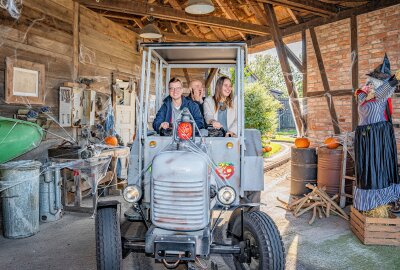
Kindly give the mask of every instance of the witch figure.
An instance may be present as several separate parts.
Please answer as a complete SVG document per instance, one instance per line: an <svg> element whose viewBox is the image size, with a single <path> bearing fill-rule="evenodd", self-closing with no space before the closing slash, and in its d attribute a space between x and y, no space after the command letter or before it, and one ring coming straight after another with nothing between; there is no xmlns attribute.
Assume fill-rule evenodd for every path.
<svg viewBox="0 0 400 270"><path fill-rule="evenodd" d="M368 211L378 207L387 205L392 202L397 202L400 197L400 185L398 173L398 164L396 143L389 105L390 97L394 92L398 81L395 76L390 74L390 64L386 53L383 62L373 71L367 75L367 80L365 86L355 92L358 102L359 124L356 130L355 139L355 155L357 175L356 187L354 191L354 207L360 211Z"/></svg>

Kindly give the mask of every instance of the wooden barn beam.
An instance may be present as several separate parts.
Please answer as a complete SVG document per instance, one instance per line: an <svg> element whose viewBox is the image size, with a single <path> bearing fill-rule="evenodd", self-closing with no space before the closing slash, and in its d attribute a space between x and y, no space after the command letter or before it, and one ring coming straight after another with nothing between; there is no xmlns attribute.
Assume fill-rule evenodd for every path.
<svg viewBox="0 0 400 270"><path fill-rule="evenodd" d="M305 131L305 126L303 118L301 112L300 104L298 98L299 98L298 93L293 82L293 78L287 54L287 50L285 50L285 45L282 39L282 36L278 24L275 12L271 4L264 4L265 9L267 16L268 23L271 27L271 32L277 52L281 67L284 77L288 92L290 98L291 106L293 113L297 131L299 135L303 135Z"/></svg>
<svg viewBox="0 0 400 270"><path fill-rule="evenodd" d="M74 1L73 10L73 58L72 56L73 61L72 76L72 81L75 82L78 80L79 72L79 21L79 7L80 7L79 3L75 2Z"/></svg>
<svg viewBox="0 0 400 270"><path fill-rule="evenodd" d="M162 32L163 36L165 37L167 41L182 42L215 42L219 40L212 39L200 38L193 36L176 34L167 32Z"/></svg>
<svg viewBox="0 0 400 270"><path fill-rule="evenodd" d="M300 72L304 72L304 67L301 61L286 44L284 44L284 48L288 57L295 66Z"/></svg>
<svg viewBox="0 0 400 270"><path fill-rule="evenodd" d="M352 83L353 93L357 89L359 84L358 75L359 71L358 70L358 43L357 24L357 20L356 16L352 16L350 21L351 37L351 55L353 56L351 68L352 72ZM353 94L352 96L352 129L353 131L357 128L358 124L358 107L356 98Z"/></svg>
<svg viewBox="0 0 400 270"><path fill-rule="evenodd" d="M190 84L190 78L187 68L184 68L183 70L184 74L187 84L188 88Z"/></svg>
<svg viewBox="0 0 400 270"><path fill-rule="evenodd" d="M169 23L171 26L173 33L177 34L181 34L181 32L177 29L177 25L175 23L169 22Z"/></svg>
<svg viewBox="0 0 400 270"><path fill-rule="evenodd" d="M341 89L337 90L331 90L330 93L331 96L348 96L353 94L353 93L352 89ZM314 92L310 92L303 96L310 98L315 97L321 97L325 95L327 93L324 91L312 91Z"/></svg>
<svg viewBox="0 0 400 270"><path fill-rule="evenodd" d="M248 23L212 16L196 16L187 14L182 10L178 10L171 8L134 1L110 0L103 0L99 2L91 0L75 0L87 7L102 10L107 10L107 13L114 12L118 12L126 19L130 19L130 15L152 16L156 18L178 22L190 23L192 24L229 29L257 35L264 35L269 32L269 27Z"/></svg>
<svg viewBox="0 0 400 270"><path fill-rule="evenodd" d="M249 0L245 0L247 5L248 5L249 9L254 13L258 21L263 25L267 25L268 23L266 19L266 17L264 11L254 2Z"/></svg>
<svg viewBox="0 0 400 270"><path fill-rule="evenodd" d="M212 27L210 28L211 30L219 40L223 41L227 40L227 38L221 29Z"/></svg>
<svg viewBox="0 0 400 270"><path fill-rule="evenodd" d="M300 24L300 21L297 16L293 11L291 8L287 8L287 10L289 14L293 20L296 24Z"/></svg>
<svg viewBox="0 0 400 270"><path fill-rule="evenodd" d="M381 1L368 2L367 4L354 8L341 11L334 15L327 17L318 18L296 25L292 26L282 29L282 36L286 37L310 28L319 26L327 24L349 18L352 16L356 16L376 10L388 7L399 3L399 0L379 0ZM267 36L263 35L265 36L256 37L251 40L248 44L250 46L257 46L262 44L267 43L272 41L272 36L268 35Z"/></svg>
<svg viewBox="0 0 400 270"><path fill-rule="evenodd" d="M196 26L191 24L187 24L188 27L194 35L198 37L203 38L205 37ZM181 6L180 5L177 0L168 0L168 1L174 9L179 10L183 10Z"/></svg>
<svg viewBox="0 0 400 270"><path fill-rule="evenodd" d="M133 20L140 29L142 29L144 26L142 21L138 18L133 18ZM105 14L105 17L108 17L106 15L108 14Z"/></svg>
<svg viewBox="0 0 400 270"><path fill-rule="evenodd" d="M257 1L281 6L290 8L294 10L302 11L306 11L320 16L327 16L332 15L338 12L338 10L337 6L333 4L325 3L315 0L257 0Z"/></svg>
<svg viewBox="0 0 400 270"><path fill-rule="evenodd" d="M303 69L302 74L303 78L302 83L303 97L307 97L307 71L308 73L307 66L307 41L306 30L302 30L302 59ZM307 116L304 116L304 122L305 126L304 131L305 129L304 135L307 135L308 127L308 120ZM308 103L307 99L304 99L303 104L303 105L306 109L308 107Z"/></svg>
<svg viewBox="0 0 400 270"><path fill-rule="evenodd" d="M322 82L324 89L325 96L329 110L330 116L331 116L331 120L335 135L336 134L341 134L340 130L337 115L335 108L334 103L327 76L322 57L316 34L314 28L310 28L310 34L316 58L321 77Z"/></svg>
<svg viewBox="0 0 400 270"><path fill-rule="evenodd" d="M303 96L306 97L307 95L307 74L308 72L307 67L308 69L307 62L307 41L306 30L303 30L302 33L302 56L303 72L302 70L303 76Z"/></svg>
<svg viewBox="0 0 400 270"><path fill-rule="evenodd" d="M212 81L218 72L218 68L212 68L210 71L210 72L205 82L205 89L207 90L210 86Z"/></svg>
<svg viewBox="0 0 400 270"><path fill-rule="evenodd" d="M162 34L167 41L182 42L215 42L219 40L211 39L199 38L195 36L178 34L167 32L161 31ZM140 31L140 28L133 28L135 29L130 29L137 33L141 32Z"/></svg>
<svg viewBox="0 0 400 270"><path fill-rule="evenodd" d="M221 9L226 15L228 19L239 21L238 17L237 17L229 6L227 2L228 1L222 0L214 0ZM239 33L243 40L246 40L246 35L242 32L239 31ZM173 0L175 1L177 0Z"/></svg>

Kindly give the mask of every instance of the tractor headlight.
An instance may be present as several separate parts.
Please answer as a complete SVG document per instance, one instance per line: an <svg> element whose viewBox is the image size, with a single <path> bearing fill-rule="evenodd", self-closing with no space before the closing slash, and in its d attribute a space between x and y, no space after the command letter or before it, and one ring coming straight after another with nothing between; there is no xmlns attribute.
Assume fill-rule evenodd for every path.
<svg viewBox="0 0 400 270"><path fill-rule="evenodd" d="M234 189L232 187L228 186L225 186L218 190L218 201L224 205L230 205L235 201L236 197L236 193Z"/></svg>
<svg viewBox="0 0 400 270"><path fill-rule="evenodd" d="M136 203L141 198L142 194L141 190L138 186L134 185L132 185L126 187L123 192L123 196L126 201L130 203Z"/></svg>

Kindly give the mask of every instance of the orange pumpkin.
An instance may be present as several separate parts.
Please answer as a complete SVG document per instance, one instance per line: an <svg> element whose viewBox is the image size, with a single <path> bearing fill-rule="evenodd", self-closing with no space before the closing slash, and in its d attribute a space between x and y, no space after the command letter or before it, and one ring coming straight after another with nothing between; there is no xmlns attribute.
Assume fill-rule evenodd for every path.
<svg viewBox="0 0 400 270"><path fill-rule="evenodd" d="M301 137L303 138L296 138L294 143L297 149L298 148L308 148L310 146L310 142L308 138L307 138Z"/></svg>
<svg viewBox="0 0 400 270"><path fill-rule="evenodd" d="M340 145L339 141L336 138L330 137L326 139L325 139L324 143L328 149L335 149Z"/></svg>
<svg viewBox="0 0 400 270"><path fill-rule="evenodd" d="M272 148L271 146L267 146L263 149L265 149L265 152L269 152L273 149Z"/></svg>
<svg viewBox="0 0 400 270"><path fill-rule="evenodd" d="M118 146L118 141L116 137L114 136L107 136L104 140L105 144L109 145L110 146Z"/></svg>

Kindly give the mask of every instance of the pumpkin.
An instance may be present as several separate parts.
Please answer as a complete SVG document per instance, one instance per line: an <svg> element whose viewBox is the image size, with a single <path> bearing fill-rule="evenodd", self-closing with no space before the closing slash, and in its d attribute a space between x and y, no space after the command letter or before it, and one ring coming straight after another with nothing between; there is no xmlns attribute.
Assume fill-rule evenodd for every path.
<svg viewBox="0 0 400 270"><path fill-rule="evenodd" d="M110 146L118 146L118 139L114 136L107 136L104 140L105 144L109 145Z"/></svg>
<svg viewBox="0 0 400 270"><path fill-rule="evenodd" d="M336 138L330 137L326 139L325 139L324 143L328 149L335 149L340 145L339 141Z"/></svg>
<svg viewBox="0 0 400 270"><path fill-rule="evenodd" d="M294 143L297 149L298 148L308 148L310 146L310 142L308 138L307 138L301 137L303 138L296 138Z"/></svg>
<svg viewBox="0 0 400 270"><path fill-rule="evenodd" d="M191 123L189 122L181 122L178 126L177 133L178 131L178 136L180 139L187 140L191 138L193 133L193 128Z"/></svg>

